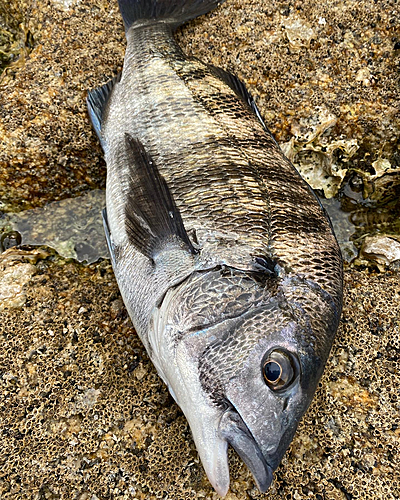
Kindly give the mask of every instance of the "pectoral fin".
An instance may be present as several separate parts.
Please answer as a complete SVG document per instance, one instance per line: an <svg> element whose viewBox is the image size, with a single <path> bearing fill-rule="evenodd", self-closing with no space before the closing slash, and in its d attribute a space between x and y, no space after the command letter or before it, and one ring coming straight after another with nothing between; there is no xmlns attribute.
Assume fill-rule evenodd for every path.
<svg viewBox="0 0 400 500"><path fill-rule="evenodd" d="M125 134L125 159L129 164L130 187L125 209L125 226L129 241L144 255L151 259L166 245L173 243L180 245L183 250L193 254L197 253L188 236L180 214L165 179L161 175L156 165L139 140L132 138L129 134Z"/></svg>

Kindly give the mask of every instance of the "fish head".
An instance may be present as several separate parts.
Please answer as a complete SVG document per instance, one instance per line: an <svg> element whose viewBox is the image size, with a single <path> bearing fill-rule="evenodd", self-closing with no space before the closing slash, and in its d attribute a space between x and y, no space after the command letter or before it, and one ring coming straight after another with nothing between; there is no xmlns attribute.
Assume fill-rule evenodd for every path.
<svg viewBox="0 0 400 500"><path fill-rule="evenodd" d="M219 429L220 434L231 445L246 464L252 473L260 491L265 492L269 487L273 479L272 472L277 468L292 440L300 420L310 404L322 372L323 364L315 353L305 351L299 341L300 332L297 324L290 321L280 329L269 329L266 320L270 318L270 311L260 311L242 324L240 329L250 335L250 328L266 326L270 335L262 339L247 352L243 354L243 361L234 374L224 381L224 396L227 407L221 418Z"/></svg>
<svg viewBox="0 0 400 500"><path fill-rule="evenodd" d="M323 369L323 362L309 345L305 344L304 339L310 336L310 332L305 332L287 311L280 308L278 300L272 300L267 306L243 317L215 342L208 346L199 359L199 377L203 384L203 390L208 394L212 404L219 406L221 410L221 416L218 425L219 436L232 446L252 472L260 491L266 491L272 482L273 477L272 472L276 469L291 441L301 418L311 401Z"/></svg>
<svg viewBox="0 0 400 500"><path fill-rule="evenodd" d="M267 491L273 479L273 473L291 442L299 422L311 401L320 378L333 340L329 332L313 331L316 326L300 306L290 304L283 293L278 293L255 308L251 308L242 314L190 332L180 338L176 350L176 363L169 363L169 369L180 371L165 378L170 381L179 379L184 382L172 393L188 419L196 445L209 480L220 495L225 496L229 486L229 469L226 449L230 444L246 464L252 473L260 491Z"/></svg>

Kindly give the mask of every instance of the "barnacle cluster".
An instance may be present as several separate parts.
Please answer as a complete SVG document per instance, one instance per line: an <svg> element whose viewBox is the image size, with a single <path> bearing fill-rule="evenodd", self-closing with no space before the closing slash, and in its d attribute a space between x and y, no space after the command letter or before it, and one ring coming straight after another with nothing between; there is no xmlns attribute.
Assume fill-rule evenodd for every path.
<svg viewBox="0 0 400 500"><path fill-rule="evenodd" d="M21 9L12 3L2 4L0 6L0 84L4 75L9 69L11 73L18 68L23 66L26 58L34 45L34 39L31 31L24 24Z"/></svg>
<svg viewBox="0 0 400 500"><path fill-rule="evenodd" d="M25 498L33 493L46 498L113 499L148 498L215 498L199 460L186 420L157 375L126 314L109 263L105 261L89 266L80 266L44 252L34 265L27 251L13 250L14 254L1 269L0 278L17 263L35 268L24 286L25 304L10 304L0 312L0 336L2 347L0 358L0 401L3 416L0 426L0 447L3 464L0 473L0 497L11 500ZM301 423L292 445L275 475L276 479L266 497L259 493L248 470L234 452L230 451L231 477L230 500L243 498L296 499L367 498L372 491L375 499L396 499L399 494L399 379L399 336L400 298L398 273L370 274L350 270L346 274L346 298L343 319L326 371L310 409Z"/></svg>

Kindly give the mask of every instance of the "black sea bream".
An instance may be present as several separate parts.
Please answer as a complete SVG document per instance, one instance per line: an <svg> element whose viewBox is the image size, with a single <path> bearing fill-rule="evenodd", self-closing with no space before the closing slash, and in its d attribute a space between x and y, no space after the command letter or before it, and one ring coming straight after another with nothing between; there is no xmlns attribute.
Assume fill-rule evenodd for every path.
<svg viewBox="0 0 400 500"><path fill-rule="evenodd" d="M228 443L236 450L253 474L260 491L265 491L294 435L297 425L310 403L328 357L341 314L342 294L342 260L330 223L315 194L288 161L265 126L254 103L241 81L223 70L185 56L172 34L179 25L216 7L218 0L120 0L119 4L126 28L127 47L122 75L88 95L89 113L103 148L107 165L107 197L104 223L115 275L129 315L157 370L187 418L207 476L219 495L225 495L229 487Z"/></svg>

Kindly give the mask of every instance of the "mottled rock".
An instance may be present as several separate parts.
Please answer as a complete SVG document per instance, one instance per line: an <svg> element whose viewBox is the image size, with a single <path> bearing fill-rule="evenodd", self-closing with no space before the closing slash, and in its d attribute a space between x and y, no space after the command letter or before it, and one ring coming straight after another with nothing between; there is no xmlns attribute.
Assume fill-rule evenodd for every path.
<svg viewBox="0 0 400 500"><path fill-rule="evenodd" d="M26 304L17 311L12 309L0 311L0 404L3 410L0 425L0 449L3 463L0 472L0 497L9 500L30 498L91 499L218 498L208 482L196 452L186 420L155 371L124 310L120 310L120 297L110 264L106 261L86 267L49 257L36 263L36 274L25 284ZM345 285L345 305L343 319L325 372L315 398L277 472L271 489L265 496L259 493L249 472L241 460L230 449L231 489L228 498L302 499L369 498L392 500L399 498L400 417L399 412L399 352L400 300L399 273L371 274L347 270Z"/></svg>

